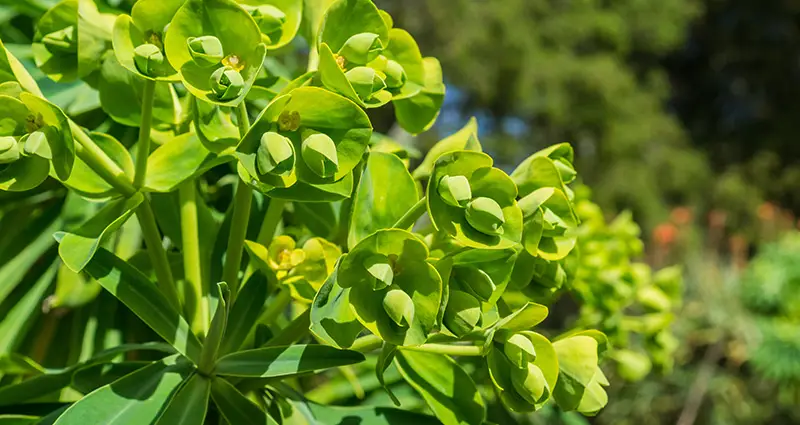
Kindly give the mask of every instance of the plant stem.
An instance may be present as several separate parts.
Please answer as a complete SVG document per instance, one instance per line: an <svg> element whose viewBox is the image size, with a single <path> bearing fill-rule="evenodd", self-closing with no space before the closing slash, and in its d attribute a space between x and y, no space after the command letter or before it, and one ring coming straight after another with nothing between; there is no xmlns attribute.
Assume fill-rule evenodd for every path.
<svg viewBox="0 0 800 425"><path fill-rule="evenodd" d="M484 354L482 346L472 345L462 345L440 344L424 344L419 346L397 347L403 350L425 352L457 356L483 356Z"/></svg>
<svg viewBox="0 0 800 425"><path fill-rule="evenodd" d="M136 193L137 189L133 185L129 178L121 168L84 132L82 128L70 120L69 124L74 138L79 143L75 145L78 157L82 160L96 173L103 179L123 195L129 197Z"/></svg>
<svg viewBox="0 0 800 425"><path fill-rule="evenodd" d="M157 282L159 287L170 303L180 312L180 302L167 256L162 244L162 239L148 198L146 197L137 209L136 213L142 230L142 235L145 241L148 253L157 278Z"/></svg>
<svg viewBox="0 0 800 425"><path fill-rule="evenodd" d="M261 244L266 245L274 238L277 227L281 221L284 208L286 201L282 199L270 198L266 213L257 237L257 242Z"/></svg>
<svg viewBox="0 0 800 425"><path fill-rule="evenodd" d="M134 187L141 188L144 184L146 178L147 162L150 152L150 133L152 121L152 113L156 82L153 80L145 80L143 86L141 116L141 122L138 140L138 149L135 168Z"/></svg>
<svg viewBox="0 0 800 425"><path fill-rule="evenodd" d="M289 290L285 288L281 288L274 297L261 316L258 321L260 323L270 324L274 322L281 313L283 313L286 308L291 301L291 294Z"/></svg>
<svg viewBox="0 0 800 425"><path fill-rule="evenodd" d="M209 307L206 299L207 289L202 279L202 270L196 197L196 188L193 179L181 184L179 189L181 224L182 249L185 278L193 292L194 305L192 311L191 323L193 331L199 335L205 335L208 330L209 319Z"/></svg>
<svg viewBox="0 0 800 425"><path fill-rule="evenodd" d="M425 195L394 224L393 228L403 229L407 229L412 227L416 222L424 213L426 210L427 202L427 198Z"/></svg>
<svg viewBox="0 0 800 425"><path fill-rule="evenodd" d="M231 303L235 299L238 289L238 273L240 269L242 257L249 219L252 200L252 189L245 182L240 179L237 186L233 208L233 213L224 267L222 276L224 281L228 284L231 292ZM235 110L240 134L243 138L249 129L249 119L247 113L246 105L243 100Z"/></svg>
<svg viewBox="0 0 800 425"><path fill-rule="evenodd" d="M306 336L309 330L310 322L310 308L299 315L275 336L264 345L265 347L290 345Z"/></svg>
<svg viewBox="0 0 800 425"><path fill-rule="evenodd" d="M473 345L437 344L422 344L424 345L414 347L412 346L401 346L396 348L403 350L426 352L449 355L460 356L483 356L483 346ZM366 335L355 340L350 349L364 353L370 352L380 348L383 342L377 335Z"/></svg>
<svg viewBox="0 0 800 425"><path fill-rule="evenodd" d="M383 342L379 337L373 334L372 334L357 338L349 349L357 351L364 353L367 353L375 350L381 347Z"/></svg>

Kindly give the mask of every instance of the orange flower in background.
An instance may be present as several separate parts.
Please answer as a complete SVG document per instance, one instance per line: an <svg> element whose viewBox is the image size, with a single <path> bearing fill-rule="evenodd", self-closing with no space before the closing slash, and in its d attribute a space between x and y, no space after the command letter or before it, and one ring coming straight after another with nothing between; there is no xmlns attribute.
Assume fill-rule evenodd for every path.
<svg viewBox="0 0 800 425"><path fill-rule="evenodd" d="M672 222L680 226L683 226L688 224L692 221L693 217L693 213L690 207L675 207L671 212L670 217Z"/></svg>
<svg viewBox="0 0 800 425"><path fill-rule="evenodd" d="M672 245L675 241L677 237L678 232L678 228L674 224L670 223L663 223L655 227L653 231L653 238L656 243L660 246L667 246Z"/></svg>
<svg viewBox="0 0 800 425"><path fill-rule="evenodd" d="M722 228L726 225L728 215L726 211L722 210L715 209L708 212L708 219L709 227L714 228Z"/></svg>
<svg viewBox="0 0 800 425"><path fill-rule="evenodd" d="M764 202L758 207L757 214L760 220L765 221L772 221L775 219L777 212L777 207L773 204L769 202Z"/></svg>

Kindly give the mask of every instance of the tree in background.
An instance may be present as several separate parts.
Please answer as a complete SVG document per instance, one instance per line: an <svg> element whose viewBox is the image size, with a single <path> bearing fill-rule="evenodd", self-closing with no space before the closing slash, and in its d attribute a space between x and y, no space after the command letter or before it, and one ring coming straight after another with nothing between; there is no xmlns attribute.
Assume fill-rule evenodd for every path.
<svg viewBox="0 0 800 425"><path fill-rule="evenodd" d="M487 148L506 162L551 143L570 141L576 144L578 161L585 172L584 178L595 186L597 202L607 207L631 208L647 229L666 216L665 203L691 203L703 197L708 176L706 160L689 146L686 133L666 106L671 95L662 59L684 43L688 24L701 11L692 0L658 2L635 0L604 2L597 0L558 1L554 0L506 0L502 2L455 0L446 2L425 0L383 0L382 4L405 26L419 36L420 44L440 57L451 81L461 91L449 94L450 113L489 115L493 142Z"/></svg>

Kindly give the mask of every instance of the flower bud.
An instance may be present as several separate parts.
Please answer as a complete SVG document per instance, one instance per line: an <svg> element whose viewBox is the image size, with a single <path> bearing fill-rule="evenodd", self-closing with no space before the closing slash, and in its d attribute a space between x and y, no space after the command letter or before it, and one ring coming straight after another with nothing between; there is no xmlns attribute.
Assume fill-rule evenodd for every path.
<svg viewBox="0 0 800 425"><path fill-rule="evenodd" d="M19 146L15 138L11 136L4 136L0 138L0 164L6 164L14 162L18 160L20 156Z"/></svg>
<svg viewBox="0 0 800 425"><path fill-rule="evenodd" d="M150 76L156 75L160 69L165 65L165 57L163 53L156 45L147 43L137 46L134 50L134 61L137 68L142 74Z"/></svg>
<svg viewBox="0 0 800 425"><path fill-rule="evenodd" d="M472 331L479 322L481 318L480 302L475 298L469 294L458 290L451 290L443 318L444 325L454 334L459 337L463 336Z"/></svg>
<svg viewBox="0 0 800 425"><path fill-rule="evenodd" d="M295 156L293 147L289 139L275 132L267 132L262 135L257 153L257 169L262 174L285 174L293 169L295 161Z"/></svg>
<svg viewBox="0 0 800 425"><path fill-rule="evenodd" d="M191 37L187 39L190 54L194 62L201 67L210 67L220 63L224 56L223 47L219 39L214 36L206 35L208 36L195 37Z"/></svg>
<svg viewBox="0 0 800 425"><path fill-rule="evenodd" d="M403 67L397 62L393 60L389 59L386 63L385 69L383 71L386 77L385 79L386 83L389 88L397 88L401 87L406 84L407 77Z"/></svg>
<svg viewBox="0 0 800 425"><path fill-rule="evenodd" d="M245 84L243 77L237 70L229 67L220 67L210 76L210 84L213 91L221 101L233 100L243 92Z"/></svg>
<svg viewBox="0 0 800 425"><path fill-rule="evenodd" d="M287 18L284 12L272 5L263 5L254 8L249 12L257 24L263 35L267 36L271 42L277 41L280 36L283 25L286 21Z"/></svg>
<svg viewBox="0 0 800 425"><path fill-rule="evenodd" d="M499 235L503 233L502 225L506 222L501 207L497 202L490 198L482 197L478 197L470 202L467 206L466 211L466 219L469 224L478 231L488 235Z"/></svg>
<svg viewBox="0 0 800 425"><path fill-rule="evenodd" d="M302 157L307 166L316 174L321 177L325 178L333 176L338 170L338 156L335 142L327 135L323 133L316 133L306 137L302 144L301 151Z"/></svg>
<svg viewBox="0 0 800 425"><path fill-rule="evenodd" d="M378 34L366 32L352 35L344 44L337 54L344 57L348 62L360 65L366 64L376 58L384 48Z"/></svg>
<svg viewBox="0 0 800 425"><path fill-rule="evenodd" d="M33 156L33 155L41 157L45 159L52 159L52 153L46 137L45 133L41 131L35 131L23 137L18 144L22 149L21 155L26 156Z"/></svg>
<svg viewBox="0 0 800 425"><path fill-rule="evenodd" d="M547 382L541 369L532 363L528 363L524 369L518 370L512 370L511 375L511 380L516 392L530 404L537 404L541 403L547 399L550 393Z"/></svg>
<svg viewBox="0 0 800 425"><path fill-rule="evenodd" d="M368 273L375 279L373 283L373 290L379 290L387 287L392 284L394 276L394 272L389 259L385 255L379 254L375 254L366 258L363 264Z"/></svg>
<svg viewBox="0 0 800 425"><path fill-rule="evenodd" d="M360 66L350 70L344 74L353 87L359 97L364 100L369 100L372 96L375 93L387 87L384 81L374 69L368 67Z"/></svg>
<svg viewBox="0 0 800 425"><path fill-rule="evenodd" d="M462 208L466 207L472 197L471 187L468 180L465 176L459 175L454 176L444 175L440 181L437 190L443 201L449 205Z"/></svg>
<svg viewBox="0 0 800 425"><path fill-rule="evenodd" d="M512 335L504 344L503 348L506 356L513 365L519 369L524 369L528 363L534 361L536 356L535 349L530 339L524 335L518 333Z"/></svg>
<svg viewBox="0 0 800 425"><path fill-rule="evenodd" d="M412 299L409 295L400 289L390 289L385 295L383 299L383 307L389 317L400 327L409 327L413 321L415 309Z"/></svg>
<svg viewBox="0 0 800 425"><path fill-rule="evenodd" d="M56 53L60 52L65 53L73 53L77 51L77 47L75 30L75 26L73 25L45 35L42 39L42 45L43 43L49 52Z"/></svg>
<svg viewBox="0 0 800 425"><path fill-rule="evenodd" d="M496 286L490 276L482 270L471 266L457 266L454 270L454 276L456 280L466 292L470 293L481 301L486 302L490 299L496 288Z"/></svg>

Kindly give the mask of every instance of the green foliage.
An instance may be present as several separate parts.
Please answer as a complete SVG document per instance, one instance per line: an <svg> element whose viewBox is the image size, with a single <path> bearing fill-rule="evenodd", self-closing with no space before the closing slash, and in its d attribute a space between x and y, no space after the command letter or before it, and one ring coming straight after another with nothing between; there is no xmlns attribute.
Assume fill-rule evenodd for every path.
<svg viewBox="0 0 800 425"><path fill-rule="evenodd" d="M0 238L0 403L27 412L33 402L55 403L60 409L35 412L34 418L66 425L89 423L198 424L237 423L408 423L483 424L497 410L521 416L548 406L592 416L606 405L608 380L598 366L606 352L620 354L605 335L582 322L554 329L542 325L555 294L571 290L587 307L618 315L627 306L589 296L597 287L593 273L573 264L581 232L574 191L567 186L576 179L572 147L562 144L534 153L508 175L481 148L475 119L431 149L417 169L409 170L413 154L374 134L368 110L392 102L397 123L411 134L427 130L437 118L445 92L438 60L422 56L415 40L370 0L307 2L287 0L141 0L124 12L89 0L65 0L40 16L30 69L62 84L72 79L97 100L80 113L51 104L19 61L6 48L0 103L9 116L2 123L0 227L10 230ZM343 397L350 408L329 407L343 378L355 397ZM304 41L310 49L306 70L290 65ZM643 306L668 310L653 293L639 294ZM628 243L624 235L610 234L609 243Z"/></svg>

